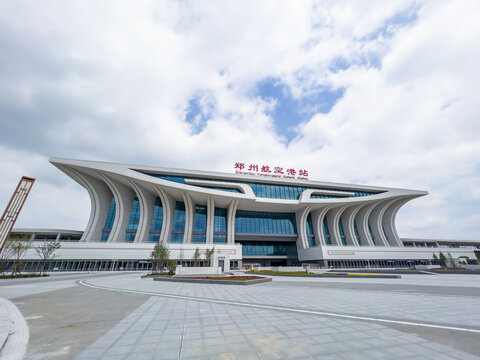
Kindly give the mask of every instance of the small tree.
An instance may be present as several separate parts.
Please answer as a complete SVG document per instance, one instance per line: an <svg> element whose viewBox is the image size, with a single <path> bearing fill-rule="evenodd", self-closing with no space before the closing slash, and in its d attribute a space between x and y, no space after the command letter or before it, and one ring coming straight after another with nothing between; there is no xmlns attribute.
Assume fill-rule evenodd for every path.
<svg viewBox="0 0 480 360"><path fill-rule="evenodd" d="M193 253L194 267L197 267L198 265L198 264L200 257L200 252L198 246L195 250L194 255Z"/></svg>
<svg viewBox="0 0 480 360"><path fill-rule="evenodd" d="M433 264L437 264L439 261L439 260L436 254L434 252L433 255Z"/></svg>
<svg viewBox="0 0 480 360"><path fill-rule="evenodd" d="M35 246L35 251L37 254L42 260L41 268L40 270L40 274L45 274L46 272L45 266L47 262L48 261L52 259L56 256L55 254L56 250L60 249L61 245L60 243L56 241L52 241L48 242L47 241L42 244L36 247Z"/></svg>
<svg viewBox="0 0 480 360"><path fill-rule="evenodd" d="M159 241L155 246L151 254L151 255L150 259L152 263L152 273L156 272L157 271L163 271L164 268L169 266L169 261L170 251L166 245L163 241Z"/></svg>
<svg viewBox="0 0 480 360"><path fill-rule="evenodd" d="M5 246L6 249L8 246L8 251L13 259L14 263L12 270L12 275L14 276L18 274L23 268L25 264L20 261L23 257L28 249L30 249L31 245L31 241L9 240Z"/></svg>
<svg viewBox="0 0 480 360"><path fill-rule="evenodd" d="M448 262L450 267L455 267L456 265L455 261L452 256L451 253L448 252L447 254L448 256Z"/></svg>
<svg viewBox="0 0 480 360"><path fill-rule="evenodd" d="M4 248L0 254L0 271L3 275L7 269L8 265L8 260L12 258L11 240L7 240L6 244L5 244Z"/></svg>
<svg viewBox="0 0 480 360"><path fill-rule="evenodd" d="M212 257L215 251L215 247L211 248L213 249L206 249L205 252L205 263L208 268L209 266L210 268L211 264Z"/></svg>
<svg viewBox="0 0 480 360"><path fill-rule="evenodd" d="M447 260L445 255L441 252L439 253L439 257L440 265L443 267L447 266L446 265L446 260Z"/></svg>
<svg viewBox="0 0 480 360"><path fill-rule="evenodd" d="M169 270L169 274L172 275L174 275L176 270L176 268L178 264L176 260L169 260L167 266Z"/></svg>

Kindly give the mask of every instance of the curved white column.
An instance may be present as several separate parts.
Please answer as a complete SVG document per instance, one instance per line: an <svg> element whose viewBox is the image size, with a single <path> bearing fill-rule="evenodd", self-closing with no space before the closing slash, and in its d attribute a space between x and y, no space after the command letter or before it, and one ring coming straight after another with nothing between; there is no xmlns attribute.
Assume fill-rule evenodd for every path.
<svg viewBox="0 0 480 360"><path fill-rule="evenodd" d="M363 247L365 242L367 242L369 246L380 246L376 245L370 235L368 227L368 221L370 213L376 205L376 201L372 203L368 203L361 207L361 208L357 213L355 219Z"/></svg>
<svg viewBox="0 0 480 360"><path fill-rule="evenodd" d="M342 241L340 232L339 227L339 220L342 213L349 205L340 205L342 206L337 206L329 210L326 215L327 217L327 222L330 233L330 238L333 245L344 246Z"/></svg>
<svg viewBox="0 0 480 360"><path fill-rule="evenodd" d="M206 239L206 243L209 244L213 243L214 227L214 222L215 204L214 197L210 195L208 196L207 197L207 218Z"/></svg>
<svg viewBox="0 0 480 360"><path fill-rule="evenodd" d="M326 243L325 236L323 230L323 218L324 220L326 214L331 207L331 205L326 205L325 207L318 210L313 211L312 214L312 221L314 225L314 230L318 235L319 245L327 246L328 244Z"/></svg>
<svg viewBox="0 0 480 360"><path fill-rule="evenodd" d="M88 222L85 230L80 240L82 242L100 241L102 236L102 230L105 224L113 194L105 183L89 175L80 172L72 168L66 166L61 169L86 189L89 195L91 203L91 210Z"/></svg>
<svg viewBox="0 0 480 360"><path fill-rule="evenodd" d="M383 216L385 211L396 199L389 199L380 202L375 206L369 216L369 219L375 239L379 239L383 242L384 246L391 246L388 242L385 234L383 230L382 221Z"/></svg>
<svg viewBox="0 0 480 360"><path fill-rule="evenodd" d="M134 241L135 243L139 243L148 242L150 229L155 205L155 195L138 184L134 180L129 179L129 183L130 182L137 196L139 202L140 212L140 217L138 227Z"/></svg>
<svg viewBox="0 0 480 360"><path fill-rule="evenodd" d="M238 206L239 199L235 199L230 202L227 213L227 243L230 244L234 244L235 242L235 217Z"/></svg>
<svg viewBox="0 0 480 360"><path fill-rule="evenodd" d="M182 194L185 207L185 211L186 217L183 243L188 244L192 243L192 237L194 220L195 212L195 205L191 197L187 192L183 192Z"/></svg>
<svg viewBox="0 0 480 360"><path fill-rule="evenodd" d="M302 244L303 248L307 248L309 247L308 242L308 237L306 229L306 222L309 214L312 208L312 206L310 205L299 211L297 211L295 215L296 219L297 231L298 235L297 240L297 246L298 248L298 243Z"/></svg>
<svg viewBox="0 0 480 360"><path fill-rule="evenodd" d="M162 203L163 215L162 227L159 239L160 242L169 243L171 239L171 233L173 222L175 207L175 202L160 186L155 186L155 189Z"/></svg>
<svg viewBox="0 0 480 360"><path fill-rule="evenodd" d="M383 215L382 221L387 239L388 243L392 246L397 246L402 247L404 246L398 235L395 224L396 215L401 207L406 203L414 197L406 197L408 198L397 199L394 203L393 201L385 211Z"/></svg>
<svg viewBox="0 0 480 360"><path fill-rule="evenodd" d="M342 222L346 238L347 245L352 246L360 246L356 236L355 229L354 220L356 215L363 205L364 204L356 204L350 206L342 212L340 218Z"/></svg>
<svg viewBox="0 0 480 360"><path fill-rule="evenodd" d="M122 184L105 174L100 173L100 175L108 186L113 194L116 204L116 211L115 220L109 237L107 242L125 242L126 231L128 224L135 193L132 189Z"/></svg>

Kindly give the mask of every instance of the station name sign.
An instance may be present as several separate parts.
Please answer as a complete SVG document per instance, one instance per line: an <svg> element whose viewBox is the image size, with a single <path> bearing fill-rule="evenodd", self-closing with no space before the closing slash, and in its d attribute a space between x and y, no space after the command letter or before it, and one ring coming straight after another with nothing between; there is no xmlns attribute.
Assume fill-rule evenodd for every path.
<svg viewBox="0 0 480 360"><path fill-rule="evenodd" d="M243 162L235 162L234 168L236 174L246 175L263 176L278 178L292 179L303 180L308 180L309 174L307 170L303 169L285 168L277 166L262 165L260 166L257 164L248 164L248 166Z"/></svg>

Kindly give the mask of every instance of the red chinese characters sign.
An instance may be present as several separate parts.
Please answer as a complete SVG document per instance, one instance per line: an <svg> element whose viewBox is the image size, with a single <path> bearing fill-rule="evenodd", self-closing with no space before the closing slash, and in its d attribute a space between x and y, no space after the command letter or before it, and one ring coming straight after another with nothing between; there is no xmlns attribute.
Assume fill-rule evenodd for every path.
<svg viewBox="0 0 480 360"><path fill-rule="evenodd" d="M307 180L309 175L308 171L304 169L285 168L277 166L262 165L249 163L239 162L235 162L234 167L236 174L250 175L265 176L280 178Z"/></svg>

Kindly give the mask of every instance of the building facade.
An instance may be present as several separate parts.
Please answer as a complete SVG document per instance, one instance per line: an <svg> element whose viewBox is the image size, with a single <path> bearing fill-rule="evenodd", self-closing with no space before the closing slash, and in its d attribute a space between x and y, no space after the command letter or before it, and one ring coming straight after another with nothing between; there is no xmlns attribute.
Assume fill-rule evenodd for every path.
<svg viewBox="0 0 480 360"><path fill-rule="evenodd" d="M96 269L144 268L155 243L162 241L168 244L172 257L187 266L191 264L196 248L202 252L213 247L217 253L226 257L233 268L248 265L271 266L294 265L301 263L313 263L328 267L389 267L431 263L434 254L438 255L442 248L437 241L400 239L395 226L395 216L403 204L428 193L423 191L331 183L303 180L240 175L100 162L52 158L50 162L85 188L91 199L91 213L84 234L75 233L72 240L63 243L57 260L74 264L75 268L90 269L94 260ZM460 246L449 247L448 251L455 258L475 259L474 251L479 244L468 242Z"/></svg>

